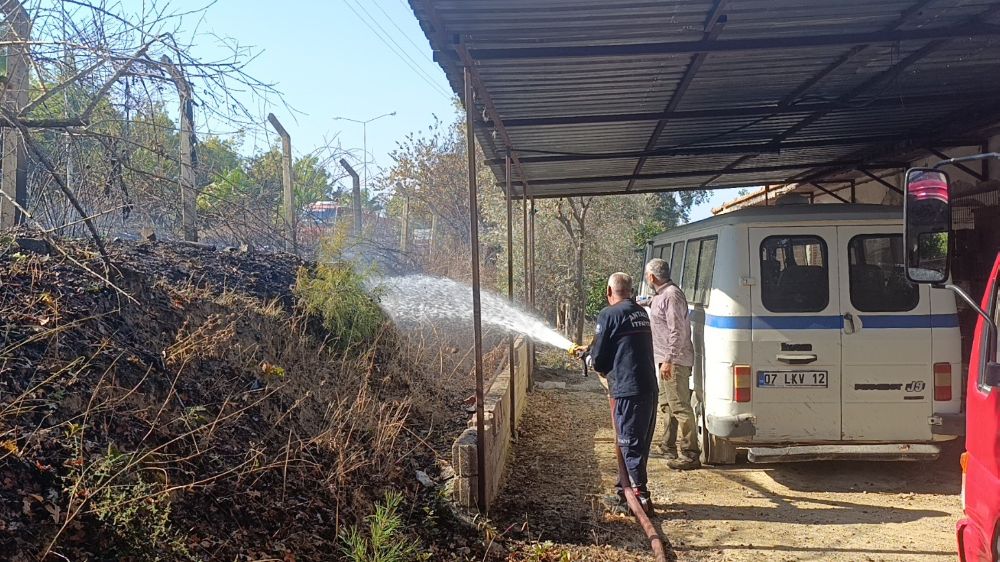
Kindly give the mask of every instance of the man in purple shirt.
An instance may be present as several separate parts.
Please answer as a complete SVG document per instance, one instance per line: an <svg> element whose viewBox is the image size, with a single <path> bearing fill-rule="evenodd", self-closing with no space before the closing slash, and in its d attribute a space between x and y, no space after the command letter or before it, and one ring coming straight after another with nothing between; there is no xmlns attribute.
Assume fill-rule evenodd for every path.
<svg viewBox="0 0 1000 562"><path fill-rule="evenodd" d="M659 409L665 416L666 432L658 447L667 459L667 464L670 468L680 470L693 469L701 466L699 458L700 454L695 417L691 403L690 381L694 356L691 328L688 316L688 303L682 290L671 280L669 263L657 258L649 261L645 268L646 281L656 292L650 303L650 318L653 338L654 360L657 369L659 388Z"/></svg>

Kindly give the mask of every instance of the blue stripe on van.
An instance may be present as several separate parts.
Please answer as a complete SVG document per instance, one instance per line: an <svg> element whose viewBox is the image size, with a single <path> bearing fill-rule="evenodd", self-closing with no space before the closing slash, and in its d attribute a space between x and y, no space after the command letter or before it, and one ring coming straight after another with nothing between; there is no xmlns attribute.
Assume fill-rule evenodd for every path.
<svg viewBox="0 0 1000 562"><path fill-rule="evenodd" d="M957 314L934 314L932 315L917 315L881 316L861 315L862 328L883 329L937 328L955 328L959 326Z"/></svg>
<svg viewBox="0 0 1000 562"><path fill-rule="evenodd" d="M843 319L839 316L755 316L752 321L752 329L779 330L838 330L842 328L843 324Z"/></svg>
<svg viewBox="0 0 1000 562"><path fill-rule="evenodd" d="M747 330L751 329L751 317L747 316L727 317L729 316L718 316L705 314L705 326L721 329L742 330Z"/></svg>
<svg viewBox="0 0 1000 562"><path fill-rule="evenodd" d="M705 314L705 325L712 328L738 330L760 329L777 330L812 330L843 329L843 317L822 315L814 316L738 316L734 317ZM861 322L863 329L904 329L927 328L958 328L958 316L954 314L934 314L932 315L887 315L883 316L861 315Z"/></svg>

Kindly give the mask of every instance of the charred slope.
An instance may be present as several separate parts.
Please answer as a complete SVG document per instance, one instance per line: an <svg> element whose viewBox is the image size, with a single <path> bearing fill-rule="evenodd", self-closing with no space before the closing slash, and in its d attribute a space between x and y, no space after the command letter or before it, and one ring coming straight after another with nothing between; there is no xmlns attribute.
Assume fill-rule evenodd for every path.
<svg viewBox="0 0 1000 562"><path fill-rule="evenodd" d="M420 527L425 549L459 540L412 475L417 468L439 477L426 427L462 419L461 399L467 390L461 383L451 390L412 363L419 355L387 327L349 342L324 328L322 320L299 301L301 282L315 272L294 257L160 242L115 242L109 245L118 292L42 242L21 242L0 236L0 550L5 559L140 560L328 560L337 558L345 525L361 522L386 489L403 491L412 517L431 522ZM95 251L84 242L60 241L59 248L96 271L103 267Z"/></svg>

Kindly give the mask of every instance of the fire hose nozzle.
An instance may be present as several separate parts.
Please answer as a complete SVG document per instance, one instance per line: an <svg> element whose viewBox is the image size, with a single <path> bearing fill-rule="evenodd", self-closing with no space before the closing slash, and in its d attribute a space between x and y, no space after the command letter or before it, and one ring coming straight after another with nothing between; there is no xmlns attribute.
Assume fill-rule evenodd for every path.
<svg viewBox="0 0 1000 562"><path fill-rule="evenodd" d="M579 358L582 363L583 376L588 376L587 354L589 350L587 346L573 344L568 350L569 357Z"/></svg>

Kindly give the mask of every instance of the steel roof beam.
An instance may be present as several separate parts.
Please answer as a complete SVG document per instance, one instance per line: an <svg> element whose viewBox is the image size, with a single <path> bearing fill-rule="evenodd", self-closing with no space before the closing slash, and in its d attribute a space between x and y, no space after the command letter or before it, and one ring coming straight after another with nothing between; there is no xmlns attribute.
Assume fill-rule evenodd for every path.
<svg viewBox="0 0 1000 562"><path fill-rule="evenodd" d="M534 179L530 182L532 187L596 183L610 183L627 181L633 178L638 181L647 180L674 179L713 176L719 174L719 168L708 170L641 174L637 176L630 175L591 176L576 178L541 179ZM748 168L735 168L730 170L729 174L765 173L797 170L817 167L824 164L813 162L804 162L792 164L754 167ZM905 163L892 162L872 164L858 160L852 163L855 167L864 164L877 168L894 168L905 167Z"/></svg>
<svg viewBox="0 0 1000 562"><path fill-rule="evenodd" d="M816 183L811 184L825 194L835 198L843 203L849 203L851 202L835 193L834 191L829 190L821 185Z"/></svg>
<svg viewBox="0 0 1000 562"><path fill-rule="evenodd" d="M472 58L478 61L617 57L627 57L772 50L893 43L903 41L936 40L1000 35L1000 26L982 23L978 17L977 22L955 26L902 30L791 37L771 37L719 40L705 38L693 41L616 45L592 45L510 48L470 48L469 52Z"/></svg>
<svg viewBox="0 0 1000 562"><path fill-rule="evenodd" d="M837 102L842 104L847 103L856 98L883 82L894 78L924 57L945 44L947 40L934 40L915 51L888 69L866 80L859 85L837 98ZM820 110L810 115L796 124L775 137L774 142L780 142L792 136L831 113L831 110Z"/></svg>
<svg viewBox="0 0 1000 562"><path fill-rule="evenodd" d="M824 78L833 72L869 46L868 44L860 44L854 46L816 74L808 79L794 90L782 101L781 105L786 106L792 104L801 96ZM899 18L882 31L889 33L896 31L912 17L920 13L920 11L934 0L920 0L902 12Z"/></svg>
<svg viewBox="0 0 1000 562"><path fill-rule="evenodd" d="M858 168L859 173L860 172L872 180L897 193L902 194L901 190L887 181L866 169L864 168Z"/></svg>
<svg viewBox="0 0 1000 562"><path fill-rule="evenodd" d="M783 151L805 148L851 145L880 142L898 142L909 138L901 135L881 135L881 136L812 140L806 141L793 141L777 144L771 143L713 146L701 146L655 149L651 151L629 151L602 153L571 153L521 157L522 164L535 164L594 161L646 157L679 156L696 156L733 154L740 155L779 154ZM504 164L504 159L489 159L485 161L489 166ZM522 155L530 152L522 148Z"/></svg>
<svg viewBox="0 0 1000 562"><path fill-rule="evenodd" d="M678 110L666 112L653 112L595 115L575 115L529 118L511 118L503 120L503 126L508 129L528 127L627 123L649 121L736 117L752 117L825 111L898 108L921 104L931 104L952 101L979 101L995 98L980 93L973 95L964 95L960 94L914 96L874 99L863 104L848 104L833 102L817 102L811 103L710 109L700 110ZM488 126L494 126L493 120L484 122Z"/></svg>
<svg viewBox="0 0 1000 562"><path fill-rule="evenodd" d="M739 188L744 188L750 185L761 185L760 183L756 184L749 184L745 182L728 182L730 183L715 184L704 187L698 185L667 187L638 187L628 194L675 192L705 190L713 190ZM572 196L595 196L622 195L626 193L620 189L602 189L597 191L591 191L583 190L578 194L568 194L563 190L551 192L540 191L534 194L534 198L539 199L548 199ZM514 199L520 199L516 194ZM773 186L775 182L770 182Z"/></svg>
<svg viewBox="0 0 1000 562"><path fill-rule="evenodd" d="M845 190L852 189L852 192L855 186L853 180L848 180L841 182L835 182L838 183L847 183L843 187L828 189L831 193L839 193ZM817 183L818 184L835 183L833 182L812 182L811 184L818 187ZM809 194L815 196L817 192L813 191L810 191ZM856 199L854 202L856 203Z"/></svg>
<svg viewBox="0 0 1000 562"><path fill-rule="evenodd" d="M988 179L986 175L980 172L978 172L967 166L959 162L956 162L952 164L961 170L980 181L985 181ZM928 151L944 160L948 160L952 158L941 151L934 148L929 148Z"/></svg>
<svg viewBox="0 0 1000 562"><path fill-rule="evenodd" d="M911 66L940 47L946 44L949 38L941 38L929 42L886 70L868 79L837 98L837 102L843 104L861 96L873 88L884 82L891 80L904 72ZM829 114L833 110L820 110L810 115L774 138L774 142L781 142L806 128ZM963 27L971 27L995 14L999 10L1000 6L995 5L969 19ZM905 19L910 14L904 14ZM894 31L888 31L885 33L894 33Z"/></svg>
<svg viewBox="0 0 1000 562"><path fill-rule="evenodd" d="M744 162L754 157L754 155L745 155L736 159L721 170L717 175L702 183L700 187L707 187L712 183L723 177Z"/></svg>
<svg viewBox="0 0 1000 562"><path fill-rule="evenodd" d="M694 79L698 71L707 57L707 53L699 52L692 55L691 59L682 77L678 83L663 113L668 113L676 110ZM729 0L716 0L705 21L703 40L708 41L715 41L724 28L726 21L726 17L722 12ZM656 147L660 137L667 124L667 119L660 119L657 123L647 142L644 150L648 152ZM641 156L638 160L632 174L633 178L628 181L626 191L631 190L635 182L635 177L639 175L647 160L647 156Z"/></svg>
<svg viewBox="0 0 1000 562"><path fill-rule="evenodd" d="M716 28L717 24L724 23L724 19L725 17L723 13L730 0L717 0L709 12L703 25L703 32L707 34L712 32L713 29Z"/></svg>
<svg viewBox="0 0 1000 562"><path fill-rule="evenodd" d="M981 106L960 108L912 129L903 141L866 147L845 155L842 160L835 161L826 165L818 166L790 178L788 182L812 182L835 174L854 171L856 167L845 162L862 158L877 159L924 149L929 145L954 144L940 139L958 136L967 136L981 128L977 124L988 123L996 123L1000 116L1000 102ZM927 130L938 134L933 136L926 135Z"/></svg>

